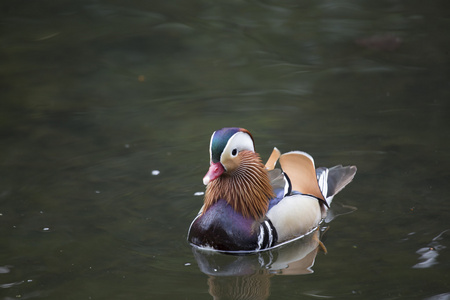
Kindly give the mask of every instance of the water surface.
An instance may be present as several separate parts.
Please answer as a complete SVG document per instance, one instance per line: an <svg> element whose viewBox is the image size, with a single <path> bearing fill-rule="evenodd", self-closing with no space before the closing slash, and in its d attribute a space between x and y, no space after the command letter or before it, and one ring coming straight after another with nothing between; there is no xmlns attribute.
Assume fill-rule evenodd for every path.
<svg viewBox="0 0 450 300"><path fill-rule="evenodd" d="M8 1L0 5L2 32L0 39L0 225L0 299L193 299L230 298L244 295L249 299L314 299L320 297L342 299L450 299L449 211L450 123L449 112L450 28L449 4L443 1L379 1L375 3L355 1L271 1L173 2L58 1L29 2ZM312 154L318 166L354 164L359 168L355 180L333 200L337 214L354 211L331 220L322 239L328 254L314 247L313 265L287 276L288 270L273 272L255 256L236 265L250 267L240 274L231 266L236 258L224 257L213 258L213 262L228 266L229 273L209 274L186 241L187 228L202 204L202 178L209 166L208 148L211 132L225 126L241 126L253 132L257 150L265 160L275 145L282 151L301 150ZM274 259L288 254L272 253ZM262 288L246 290L248 284ZM233 291L234 295L218 292Z"/></svg>

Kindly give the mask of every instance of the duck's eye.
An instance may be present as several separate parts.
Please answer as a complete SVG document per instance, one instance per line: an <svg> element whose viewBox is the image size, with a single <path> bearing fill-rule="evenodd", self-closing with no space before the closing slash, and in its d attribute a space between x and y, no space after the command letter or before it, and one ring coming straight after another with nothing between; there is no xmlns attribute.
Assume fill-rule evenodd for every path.
<svg viewBox="0 0 450 300"><path fill-rule="evenodd" d="M235 149L233 149L231 154L233 155L231 156L236 156L238 151L237 151L236 147Z"/></svg>

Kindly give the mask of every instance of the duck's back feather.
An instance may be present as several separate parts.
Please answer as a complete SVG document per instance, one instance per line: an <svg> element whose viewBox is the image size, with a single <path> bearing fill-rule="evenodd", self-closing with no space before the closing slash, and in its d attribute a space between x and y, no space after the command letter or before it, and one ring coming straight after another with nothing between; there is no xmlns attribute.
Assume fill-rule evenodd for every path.
<svg viewBox="0 0 450 300"><path fill-rule="evenodd" d="M356 166L350 166L344 167L340 165L327 169L329 168L319 168L315 170L316 174L316 185L321 190L314 195L302 194L305 189L301 187L302 191L295 190L290 181L286 174L277 168L269 172L272 184L277 197L271 200L269 204L269 210L266 216L270 219L277 231L279 243L285 241L308 232L319 224L322 218L325 218L327 210L334 196L348 184L353 178L356 172ZM295 158L301 157L302 153L292 153ZM321 205L323 197L326 201L326 205ZM321 192L321 198L317 197Z"/></svg>

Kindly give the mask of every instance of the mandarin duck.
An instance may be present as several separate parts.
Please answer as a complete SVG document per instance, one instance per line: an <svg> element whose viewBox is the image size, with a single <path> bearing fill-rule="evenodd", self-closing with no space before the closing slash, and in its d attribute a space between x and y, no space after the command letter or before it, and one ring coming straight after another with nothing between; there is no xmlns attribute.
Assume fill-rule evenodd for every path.
<svg viewBox="0 0 450 300"><path fill-rule="evenodd" d="M334 196L352 180L357 170L355 166L337 166L330 168L321 167L316 169L313 158L305 152L294 151L283 154L275 147L265 166L255 149L253 137L248 130L241 128L224 128L213 132L210 142L210 167L203 179L206 189L204 196L204 204L190 226L187 239L192 245L202 248L216 250L223 252L253 252L273 248L314 231L325 217ZM278 160L282 170L274 168Z"/></svg>

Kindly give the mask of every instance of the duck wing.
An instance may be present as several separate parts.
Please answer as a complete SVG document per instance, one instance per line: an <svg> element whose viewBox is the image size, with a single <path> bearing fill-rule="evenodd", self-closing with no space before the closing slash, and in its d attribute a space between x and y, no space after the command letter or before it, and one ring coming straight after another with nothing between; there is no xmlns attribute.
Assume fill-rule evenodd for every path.
<svg viewBox="0 0 450 300"><path fill-rule="evenodd" d="M324 201L325 200L319 187L317 180L316 172L313 158L308 154L304 152L298 151L293 151L284 154L280 156L280 163L282 170L286 173L290 180L292 186L292 190L297 191L303 194L310 195L314 196L316 198Z"/></svg>

